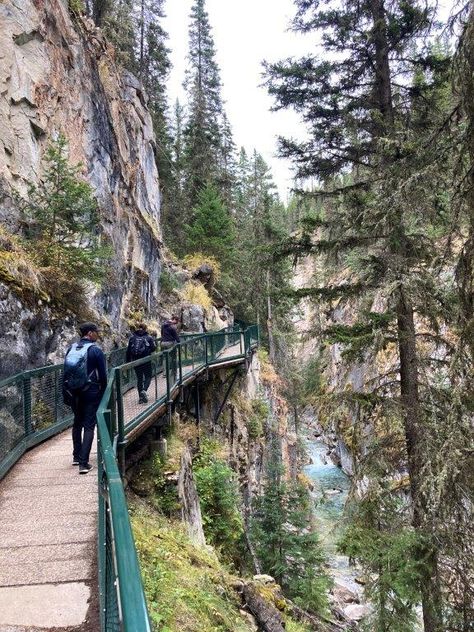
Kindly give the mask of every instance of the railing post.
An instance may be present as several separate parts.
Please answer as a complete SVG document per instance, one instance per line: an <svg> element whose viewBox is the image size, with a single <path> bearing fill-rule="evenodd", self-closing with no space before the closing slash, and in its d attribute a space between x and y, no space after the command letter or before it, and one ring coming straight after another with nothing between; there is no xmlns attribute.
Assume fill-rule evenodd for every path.
<svg viewBox="0 0 474 632"><path fill-rule="evenodd" d="M166 378L167 400L167 404L168 422L171 426L171 406L172 402L171 397L170 371L170 351L166 351L165 354Z"/></svg>
<svg viewBox="0 0 474 632"><path fill-rule="evenodd" d="M99 598L100 618L101 630L106 630L106 543L106 501L104 497L103 481L104 475L104 470L102 458L102 446L100 436L98 436L98 452L97 456L98 464L98 497L98 555L98 570Z"/></svg>
<svg viewBox="0 0 474 632"><path fill-rule="evenodd" d="M31 379L27 372L22 378L22 387L23 407L24 423L25 437L33 433L32 418L32 408L31 385Z"/></svg>
<svg viewBox="0 0 474 632"><path fill-rule="evenodd" d="M179 384L181 387L182 383L182 356L181 345L180 343L177 345L178 349L178 353L179 371Z"/></svg>
<svg viewBox="0 0 474 632"><path fill-rule="evenodd" d="M122 387L122 377L120 368L114 368L115 375L116 393L118 427L117 426L118 440L118 456L119 468L122 475L124 472L125 450L126 440L125 442L124 419L124 411Z"/></svg>
<svg viewBox="0 0 474 632"><path fill-rule="evenodd" d="M205 360L206 368L209 364L208 353L208 335L206 334L204 339L205 347Z"/></svg>

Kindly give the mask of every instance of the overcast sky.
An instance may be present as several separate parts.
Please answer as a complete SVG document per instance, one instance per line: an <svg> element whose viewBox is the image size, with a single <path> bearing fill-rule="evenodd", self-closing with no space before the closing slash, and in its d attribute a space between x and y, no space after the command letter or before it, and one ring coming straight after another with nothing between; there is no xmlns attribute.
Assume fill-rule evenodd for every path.
<svg viewBox="0 0 474 632"><path fill-rule="evenodd" d="M260 87L263 60L275 61L287 56L304 54L310 50L313 36L302 37L287 32L288 25L295 12L293 0L207 0L206 4L212 29L223 86L223 96L226 102L226 111L232 126L236 145L245 147L249 152L257 148L271 167L281 195L285 201L287 190L291 185L290 163L276 158L277 135L297 136L300 128L297 115L289 111L270 113L272 102L264 87ZM188 26L192 0L168 0L165 7L167 16L164 26L169 34L169 45L172 50L171 59L173 67L169 83L169 92L171 103L178 97L184 103L184 95L182 87L188 44Z"/></svg>

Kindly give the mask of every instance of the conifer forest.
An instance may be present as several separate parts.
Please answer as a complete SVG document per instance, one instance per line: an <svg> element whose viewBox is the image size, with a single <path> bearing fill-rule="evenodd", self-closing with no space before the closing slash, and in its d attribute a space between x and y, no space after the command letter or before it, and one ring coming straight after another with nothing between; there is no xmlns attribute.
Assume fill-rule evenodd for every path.
<svg viewBox="0 0 474 632"><path fill-rule="evenodd" d="M13 179L11 199L20 219L13 225L0 214L0 278L27 306L32 295L51 311L52 326L103 317L110 345L121 346L122 328L146 321L151 329L173 313L198 324L189 331L217 330L231 321L260 325L259 371L261 383L252 394L233 390L229 380L209 386L203 401L218 428L198 431L184 411L168 432L169 462L152 456L130 474L129 498L132 520L153 629L165 632L356 630L378 632L474 632L474 2L451 0L286 0L289 31L302 52L261 60L260 87L271 105L270 117L292 112L299 132L275 139L275 154L291 169L292 181L284 200L266 148L241 146L225 94L211 0L189 1L187 52L181 98L172 101L169 89L174 43L165 18L173 0L69 0L67 11L83 39L95 37L107 54L150 121L151 157L136 149L118 167L100 151L81 154L75 133L65 127L57 134L31 127L41 145L42 177ZM206 546L194 555L175 522L181 506L170 472L177 471L183 451L189 450ZM235 589L249 577L270 577L261 594L282 619L277 626L255 608L235 606ZM110 100L109 119L133 100L117 96L114 76L97 55L95 103ZM148 161L157 170L159 187L151 197L146 177L140 185L138 170ZM322 490L315 463L345 480ZM139 129L123 124L124 136L109 153L118 155ZM239 419L243 419L246 459L235 447ZM134 195L145 209L159 207L159 217L132 210ZM189 562L189 570L165 566L182 553ZM62 335L50 333L45 347L50 354ZM89 146L109 143L99 132ZM126 172L128 193L118 192ZM0 211L4 183L0 161ZM18 370L35 367L31 356Z"/></svg>

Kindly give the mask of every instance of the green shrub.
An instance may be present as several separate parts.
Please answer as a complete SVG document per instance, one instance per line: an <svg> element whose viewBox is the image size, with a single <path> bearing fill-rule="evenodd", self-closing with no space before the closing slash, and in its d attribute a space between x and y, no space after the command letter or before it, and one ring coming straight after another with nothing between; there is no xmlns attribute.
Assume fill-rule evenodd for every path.
<svg viewBox="0 0 474 632"><path fill-rule="evenodd" d="M226 559L232 559L243 534L243 524L239 509L240 503L237 482L233 470L220 458L215 455L216 446L209 442L204 444L204 452L194 462L194 471L201 508L204 529L207 541L220 550Z"/></svg>
<svg viewBox="0 0 474 632"><path fill-rule="evenodd" d="M263 434L264 427L270 411L268 404L266 401L260 398L257 398L251 401L251 412L247 419L247 427L250 439L253 440L259 439Z"/></svg>
<svg viewBox="0 0 474 632"><path fill-rule="evenodd" d="M163 269L160 275L160 288L161 292L167 294L171 294L173 290L177 289L180 285L178 280L176 276L171 272L169 270Z"/></svg>

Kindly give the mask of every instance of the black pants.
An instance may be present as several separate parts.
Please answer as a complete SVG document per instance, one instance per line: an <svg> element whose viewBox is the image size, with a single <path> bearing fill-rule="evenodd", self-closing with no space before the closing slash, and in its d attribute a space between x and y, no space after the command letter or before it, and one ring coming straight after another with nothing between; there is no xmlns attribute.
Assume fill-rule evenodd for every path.
<svg viewBox="0 0 474 632"><path fill-rule="evenodd" d="M169 354L170 370L170 378L173 383L176 381L177 373L177 348L175 347L176 343L174 342L168 342L166 341L161 343L161 350L166 351L171 350ZM163 372L166 373L166 366L163 358Z"/></svg>
<svg viewBox="0 0 474 632"><path fill-rule="evenodd" d="M94 438L94 431L96 423L96 414L102 397L102 393L98 384L91 384L87 390L76 395L73 402L72 407L74 415L74 422L72 430L73 448L73 459L79 461L80 466L85 465L89 462L89 458L92 445Z"/></svg>
<svg viewBox="0 0 474 632"><path fill-rule="evenodd" d="M136 374L137 382L137 389L139 394L143 391L147 391L150 385L152 376L152 370L151 361L142 365L139 365L134 368Z"/></svg>

